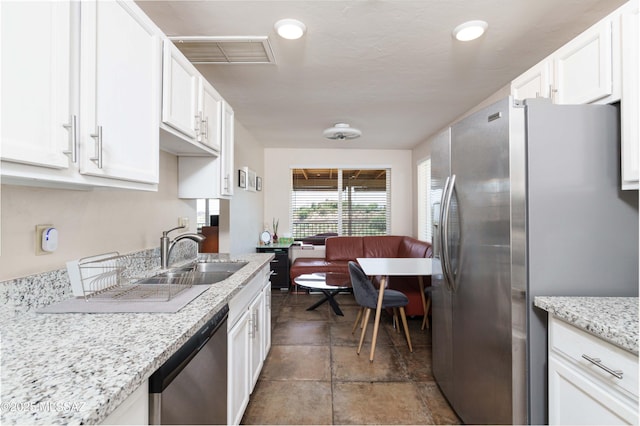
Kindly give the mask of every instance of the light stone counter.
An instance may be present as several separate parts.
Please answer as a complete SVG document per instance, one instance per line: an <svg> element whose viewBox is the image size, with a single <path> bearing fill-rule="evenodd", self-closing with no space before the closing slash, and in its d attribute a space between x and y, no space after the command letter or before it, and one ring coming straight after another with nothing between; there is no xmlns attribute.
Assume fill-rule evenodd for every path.
<svg viewBox="0 0 640 426"><path fill-rule="evenodd" d="M273 254L247 254L230 258L250 262L225 281L215 284L177 313L91 314L38 314L33 310L3 316L0 331L1 389L1 409L0 424L99 424L134 391L248 282L261 269L271 261Z"/></svg>
<svg viewBox="0 0 640 426"><path fill-rule="evenodd" d="M568 323L635 354L638 354L639 302L637 297L539 297L534 298L534 305L544 310Z"/></svg>

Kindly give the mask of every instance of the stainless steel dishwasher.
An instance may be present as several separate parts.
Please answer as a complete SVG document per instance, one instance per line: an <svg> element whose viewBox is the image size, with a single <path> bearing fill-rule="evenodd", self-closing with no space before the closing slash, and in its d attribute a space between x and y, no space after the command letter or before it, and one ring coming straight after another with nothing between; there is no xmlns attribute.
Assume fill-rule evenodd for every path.
<svg viewBox="0 0 640 426"><path fill-rule="evenodd" d="M227 330L228 306L226 306L210 320L149 378L150 399L149 410L149 424L226 424L227 420Z"/></svg>

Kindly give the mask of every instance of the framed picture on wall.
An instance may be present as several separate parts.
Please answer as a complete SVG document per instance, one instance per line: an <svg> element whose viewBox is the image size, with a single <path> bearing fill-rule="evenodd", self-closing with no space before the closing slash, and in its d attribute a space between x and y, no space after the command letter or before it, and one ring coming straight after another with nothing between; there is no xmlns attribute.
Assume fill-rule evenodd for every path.
<svg viewBox="0 0 640 426"><path fill-rule="evenodd" d="M256 190L258 191L262 191L262 179L261 177L257 177L256 180Z"/></svg>
<svg viewBox="0 0 640 426"><path fill-rule="evenodd" d="M257 176L255 171L252 170L247 167L244 167L243 170L245 171L246 175L246 184L245 188L246 190L255 192L257 190L256 187Z"/></svg>
<svg viewBox="0 0 640 426"><path fill-rule="evenodd" d="M247 175L245 171L241 169L239 170L238 171L238 186L241 188L246 188L247 184L246 178L247 180Z"/></svg>

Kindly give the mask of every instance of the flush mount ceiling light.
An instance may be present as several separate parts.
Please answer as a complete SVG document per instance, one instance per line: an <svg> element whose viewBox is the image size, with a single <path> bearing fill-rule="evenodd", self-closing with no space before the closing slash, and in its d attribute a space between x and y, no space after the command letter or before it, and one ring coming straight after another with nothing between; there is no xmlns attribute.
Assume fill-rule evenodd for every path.
<svg viewBox="0 0 640 426"><path fill-rule="evenodd" d="M482 36L488 27L488 23L484 21L480 20L475 20L471 21L468 21L464 23L457 26L453 31L453 37L460 41L469 41L474 40Z"/></svg>
<svg viewBox="0 0 640 426"><path fill-rule="evenodd" d="M357 138L361 136L362 132L358 129L349 127L349 124L343 123L335 123L334 127L328 128L323 131L323 136L326 138L336 140L348 140Z"/></svg>
<svg viewBox="0 0 640 426"><path fill-rule="evenodd" d="M280 36L284 38L293 40L301 38L306 31L306 25L300 21L293 19L282 19L277 21L274 26L276 31Z"/></svg>

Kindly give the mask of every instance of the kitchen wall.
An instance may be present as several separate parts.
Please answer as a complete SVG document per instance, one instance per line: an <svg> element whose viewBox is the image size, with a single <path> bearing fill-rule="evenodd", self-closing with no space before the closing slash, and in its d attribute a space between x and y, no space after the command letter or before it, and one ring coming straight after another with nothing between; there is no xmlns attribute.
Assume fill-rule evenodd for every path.
<svg viewBox="0 0 640 426"><path fill-rule="evenodd" d="M252 192L238 187L237 176L237 171L243 167L248 167L256 172L256 174L266 180L264 173L264 149L261 143L252 136L241 123L236 120L235 125L235 158L234 194L232 200L220 200L220 232L219 251L235 254L254 252L258 241L259 234L263 229L264 204L265 192Z"/></svg>
<svg viewBox="0 0 640 426"><path fill-rule="evenodd" d="M177 157L161 151L160 162L160 180L157 192L118 190L98 190L82 191L1 185L1 226L0 281L63 268L67 260L113 251L124 253L150 248L158 247L162 231L178 225L178 217L189 217L191 230L195 232L196 216L195 200L181 200L177 198ZM59 232L59 246L54 254L35 256L35 226L39 224L53 224Z"/></svg>
<svg viewBox="0 0 640 426"><path fill-rule="evenodd" d="M264 226L272 232L272 218L279 218L279 227L278 234L281 236L290 231L289 204L290 204L291 168L365 167L378 168L391 168L391 233L398 235L415 235L412 228L413 216L411 207L414 194L412 172L411 150L304 149L266 148L264 152L265 176L263 184L264 188Z"/></svg>

